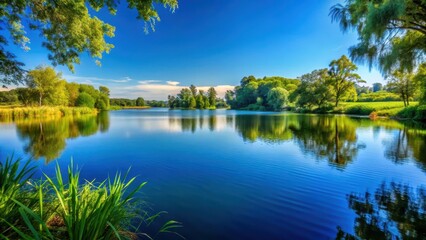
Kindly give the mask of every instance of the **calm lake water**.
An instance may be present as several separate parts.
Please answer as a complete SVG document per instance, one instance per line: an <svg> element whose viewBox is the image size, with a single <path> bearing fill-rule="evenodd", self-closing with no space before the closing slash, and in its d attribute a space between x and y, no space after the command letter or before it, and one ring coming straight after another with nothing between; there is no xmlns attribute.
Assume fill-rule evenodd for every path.
<svg viewBox="0 0 426 240"><path fill-rule="evenodd" d="M426 133L421 126L388 120L371 121L367 119L333 116L300 115L288 113L269 113L219 110L215 111L185 111L161 109L127 110L104 113L96 117L35 121L20 121L0 124L0 159L10 155L34 158L41 171L53 175L56 159L64 170L72 158L82 171L82 178L101 180L119 171L126 172L131 166L130 175L137 176L139 181L149 181L143 189L143 197L154 211L166 210L168 214L163 218L177 220L185 226L177 231L188 239L333 239L339 234L354 234L368 239L415 234L418 239L425 236ZM160 238L175 239L175 235L164 235ZM398 222L411 222L404 225Z"/></svg>

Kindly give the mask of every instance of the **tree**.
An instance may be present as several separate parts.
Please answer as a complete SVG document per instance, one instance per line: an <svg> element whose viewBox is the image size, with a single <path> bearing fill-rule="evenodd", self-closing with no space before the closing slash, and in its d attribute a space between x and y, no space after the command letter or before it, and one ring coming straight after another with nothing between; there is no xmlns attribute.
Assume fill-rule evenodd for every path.
<svg viewBox="0 0 426 240"><path fill-rule="evenodd" d="M280 111L284 107L288 100L288 95L289 95L288 91L283 88L279 87L277 87L272 89L268 92L267 99L267 104L271 106L272 110L276 111Z"/></svg>
<svg viewBox="0 0 426 240"><path fill-rule="evenodd" d="M16 93L19 101L26 106L32 105L33 103L37 102L38 98L38 93L35 89L27 88L17 88L14 90Z"/></svg>
<svg viewBox="0 0 426 240"><path fill-rule="evenodd" d="M216 104L216 100L217 94L216 89L215 91L214 87L210 87L207 92L208 97L209 101L209 104L211 108L215 108Z"/></svg>
<svg viewBox="0 0 426 240"><path fill-rule="evenodd" d="M110 91L109 88L108 88L105 86L99 86L99 92L102 94L104 94L108 96L110 95Z"/></svg>
<svg viewBox="0 0 426 240"><path fill-rule="evenodd" d="M197 90L196 85L195 87L192 83L189 88L191 91L193 96L196 97L197 93Z"/></svg>
<svg viewBox="0 0 426 240"><path fill-rule="evenodd" d="M328 72L329 76L329 83L333 90L334 97L335 107L337 107L339 102L347 95L350 88L354 88L354 84L357 83L364 82L358 74L353 72L357 70L357 66L353 63L344 55L337 60L334 60L330 63Z"/></svg>
<svg viewBox="0 0 426 240"><path fill-rule="evenodd" d="M290 100L295 101L297 106L311 108L312 106L316 106L321 109L329 105L333 100L333 92L330 85L328 83L328 78L329 78L327 69L321 69L319 70L315 70L310 73L302 75L300 78L301 83L298 87L290 96Z"/></svg>
<svg viewBox="0 0 426 240"><path fill-rule="evenodd" d="M383 85L380 83L373 83L373 92L377 92L383 90Z"/></svg>
<svg viewBox="0 0 426 240"><path fill-rule="evenodd" d="M409 102L410 98L412 98L416 90L416 85L413 79L413 74L408 73L401 71L395 71L387 77L388 79L388 89L392 92L396 93L400 96L404 103L404 106L409 106Z"/></svg>
<svg viewBox="0 0 426 240"><path fill-rule="evenodd" d="M189 102L189 104L188 108L192 109L196 108L196 100L194 96L191 96Z"/></svg>
<svg viewBox="0 0 426 240"><path fill-rule="evenodd" d="M203 98L203 93L201 89L199 93L196 97L196 108L200 109L204 109L205 107L204 99Z"/></svg>
<svg viewBox="0 0 426 240"><path fill-rule="evenodd" d="M80 93L76 101L76 106L81 107L85 107L94 108L95 104L95 101L92 96L85 92L81 93Z"/></svg>
<svg viewBox="0 0 426 240"><path fill-rule="evenodd" d="M71 83L67 83L65 87L68 94L68 106L75 106L77 98L78 98L79 94L79 90L80 86L78 83L73 82Z"/></svg>
<svg viewBox="0 0 426 240"><path fill-rule="evenodd" d="M188 88L183 88L178 95L178 98L180 102L180 107L187 108L190 106L191 96L192 98L192 93L190 89Z"/></svg>
<svg viewBox="0 0 426 240"><path fill-rule="evenodd" d="M52 67L44 67L40 66L35 69L28 72L29 82L29 86L37 91L38 95L39 105L41 107L45 98L49 100L54 99L53 94L65 88L65 84L59 82L64 81L61 77L61 73L56 73ZM60 86L57 90L58 84ZM61 96L64 97L66 96Z"/></svg>
<svg viewBox="0 0 426 240"><path fill-rule="evenodd" d="M350 29L356 29L359 36L359 43L350 48L350 54L352 59L360 61L366 60L370 66L377 64L383 72L388 73L398 69L412 71L418 63L424 60L426 49L426 1L422 0L377 0L373 1L367 0L346 0L346 5L336 4L331 8L330 13L333 21L338 21L343 31Z"/></svg>
<svg viewBox="0 0 426 240"><path fill-rule="evenodd" d="M417 85L421 86L420 88L421 92L420 101L421 104L425 104L426 102L426 63L424 63L420 65L414 77L414 80Z"/></svg>
<svg viewBox="0 0 426 240"><path fill-rule="evenodd" d="M28 23L31 30L36 30L40 32L45 41L43 45L50 51L49 58L54 65L66 65L72 72L74 69L74 64L80 64L79 55L84 52L89 53L91 57L95 58L98 64L104 52L108 53L114 46L106 41L104 37L113 37L115 29L114 27L104 22L96 16L98 11L102 9L107 9L113 16L116 12L120 1L116 0L83 0L67 1L63 0L51 1L25 0L12 0L4 2L0 6L0 16L2 24L0 30L8 30L11 37L14 43L21 46L25 50L29 50L27 44L31 40L26 36L26 32L22 22ZM23 69L23 64L18 61L13 53L7 51L5 47L8 43L5 37L0 36L0 81L6 83L22 83L24 80L25 72ZM154 27L155 22L160 20L158 13L155 8L155 4L160 4L173 10L178 7L178 0L127 0L128 7L132 9L136 9L138 14L137 19L143 19L146 23L145 31L148 31L148 26Z"/></svg>
<svg viewBox="0 0 426 240"><path fill-rule="evenodd" d="M139 96L136 100L136 106L145 106L145 102L144 98L140 97Z"/></svg>

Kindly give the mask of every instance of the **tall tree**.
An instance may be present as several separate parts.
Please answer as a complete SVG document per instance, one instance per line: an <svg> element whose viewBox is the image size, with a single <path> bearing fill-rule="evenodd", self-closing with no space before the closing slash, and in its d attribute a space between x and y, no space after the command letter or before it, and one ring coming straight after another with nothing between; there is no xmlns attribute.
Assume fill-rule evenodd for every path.
<svg viewBox="0 0 426 240"><path fill-rule="evenodd" d="M216 105L216 101L217 93L214 87L210 87L208 90L207 95L208 95L209 103L210 107L214 108Z"/></svg>
<svg viewBox="0 0 426 240"><path fill-rule="evenodd" d="M350 54L352 59L362 61L366 60L371 66L376 63L385 73L389 73L400 68L403 70L413 71L418 63L424 61L426 50L426 1L422 0L346 0L346 4L336 4L330 10L330 14L333 20L338 21L343 31L350 29L356 29L359 36L359 43L350 48Z"/></svg>
<svg viewBox="0 0 426 240"><path fill-rule="evenodd" d="M99 89L100 93L104 94L108 96L110 95L110 91L108 87L104 86L99 86Z"/></svg>
<svg viewBox="0 0 426 240"><path fill-rule="evenodd" d="M409 106L409 102L412 97L414 96L416 89L416 84L414 80L413 79L414 75L412 74L401 71L394 71L387 77L388 79L388 89L392 92L396 93L400 96L404 103L404 106Z"/></svg>
<svg viewBox="0 0 426 240"><path fill-rule="evenodd" d="M39 106L42 106L44 98L49 98L55 92L57 85L63 85L59 82L63 81L60 73L56 73L52 67L44 67L40 66L35 69L28 72L29 82L29 86L37 91L38 97ZM64 83L63 86L65 88Z"/></svg>
<svg viewBox="0 0 426 240"><path fill-rule="evenodd" d="M50 51L49 58L54 65L66 65L72 72L74 69L74 64L80 64L79 55L84 52L89 53L91 57L95 58L98 65L103 53L108 53L114 46L106 41L104 37L113 37L115 29L112 25L106 23L97 17L101 15L98 11L102 9L106 9L113 15L116 13L120 0L76 0L70 1L62 0L50 1L28 0L10 0L4 1L0 4L0 30L7 30L14 43L21 46L24 50L29 51L27 44L30 40L26 35L26 31L22 22L28 23L31 30L38 30L45 41L43 45ZM23 64L18 61L13 53L7 51L5 47L8 43L7 39L2 34L0 37L0 82L9 83L23 83L25 72L23 69ZM148 27L154 27L155 22L160 20L158 13L155 8L155 4L160 4L173 10L177 7L178 0L127 0L128 8L137 10L137 18L144 20L147 24L145 30L148 31Z"/></svg>
<svg viewBox="0 0 426 240"><path fill-rule="evenodd" d="M197 93L197 90L196 85L195 87L192 83L189 88L191 91L193 96L196 97Z"/></svg>
<svg viewBox="0 0 426 240"><path fill-rule="evenodd" d="M71 83L67 83L66 86L66 90L68 94L68 106L75 106L75 104L79 94L79 87L80 87L78 83L73 82Z"/></svg>
<svg viewBox="0 0 426 240"><path fill-rule="evenodd" d="M344 55L340 59L334 60L330 63L328 72L329 76L329 83L333 89L334 96L335 100L335 106L337 107L339 102L348 94L350 88L354 88L354 84L357 83L364 82L358 74L354 73L357 69L357 66L353 63Z"/></svg>

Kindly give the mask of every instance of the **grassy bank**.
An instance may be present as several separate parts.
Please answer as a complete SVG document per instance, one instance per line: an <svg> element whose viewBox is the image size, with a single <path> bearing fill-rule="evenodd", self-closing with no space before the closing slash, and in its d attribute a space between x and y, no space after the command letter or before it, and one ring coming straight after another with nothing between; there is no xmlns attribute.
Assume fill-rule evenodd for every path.
<svg viewBox="0 0 426 240"><path fill-rule="evenodd" d="M14 161L10 158L0 162L0 239L116 239L136 239L141 236L149 236L141 231L142 222L149 224L161 215L161 212L150 217L143 207L134 197L146 183L134 184L135 178L127 180L125 175L117 174L114 178L99 182L80 179L80 173L71 162L66 177L62 174L58 164L56 168L56 174L54 178L45 175L44 180L35 181L31 179L36 169L28 161L23 165L19 159ZM158 233L172 233L173 229L181 225L175 221L168 221L159 229Z"/></svg>
<svg viewBox="0 0 426 240"><path fill-rule="evenodd" d="M426 114L423 114L423 106L419 106L417 102L411 102L409 107L404 107L403 102L343 102L338 105L340 106L327 109L316 109L308 110L304 109L300 110L295 110L301 112L324 113L346 114L351 115L357 115L385 117L410 119L426 120Z"/></svg>
<svg viewBox="0 0 426 240"><path fill-rule="evenodd" d="M42 107L33 107L11 106L0 106L0 120L11 120L27 118L37 118L54 117L73 116L77 116L89 114L97 114L98 110L94 108L82 107L61 107L63 106L53 107L44 106Z"/></svg>

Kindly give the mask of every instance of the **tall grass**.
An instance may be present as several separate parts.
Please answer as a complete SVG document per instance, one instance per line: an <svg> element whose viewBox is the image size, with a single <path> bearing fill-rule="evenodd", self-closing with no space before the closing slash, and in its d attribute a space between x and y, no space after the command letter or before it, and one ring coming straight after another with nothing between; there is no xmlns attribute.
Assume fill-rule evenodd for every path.
<svg viewBox="0 0 426 240"><path fill-rule="evenodd" d="M46 106L44 107L16 107L0 108L0 120L6 121L8 120L12 120L28 118L36 118L53 117L72 116L76 116L88 114L96 114L97 110L93 108L83 107L65 107L61 106L57 107L50 107Z"/></svg>
<svg viewBox="0 0 426 240"><path fill-rule="evenodd" d="M11 209L12 215L2 215L0 222L7 227L0 232L0 238L13 239L70 239L74 240L91 239L135 239L141 236L151 237L142 232L141 226L145 223L149 224L158 218L162 213L149 216L135 196L147 182L133 186L136 178L127 179L127 174L123 175L117 173L113 179L109 178L102 182L86 181L82 182L80 178L80 171L71 163L66 174L67 182L62 174L58 163L54 179L44 174L45 180L30 183L32 204L26 202L12 194L8 194L9 198L0 203L6 207L15 206ZM12 164L11 160L7 160L1 176L6 176L9 182L8 186L16 192L25 191L22 187L28 181L34 169L27 164L23 166L21 172L14 171L20 166L18 160ZM174 233L173 229L181 226L177 221L168 221L160 228L159 233ZM134 226L135 221L140 223Z"/></svg>

